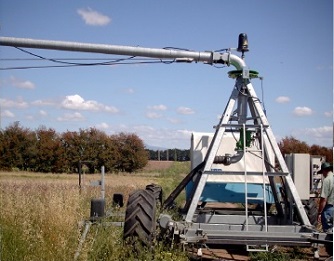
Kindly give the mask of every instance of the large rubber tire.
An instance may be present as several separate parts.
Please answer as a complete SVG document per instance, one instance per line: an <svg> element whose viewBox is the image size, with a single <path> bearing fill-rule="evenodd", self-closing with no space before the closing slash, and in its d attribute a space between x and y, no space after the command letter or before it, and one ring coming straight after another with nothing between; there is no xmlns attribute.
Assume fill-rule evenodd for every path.
<svg viewBox="0 0 334 261"><path fill-rule="evenodd" d="M132 237L139 239L144 244L148 245L152 244L155 237L156 221L155 214L156 216L156 200L154 196L150 191L146 190L137 190L130 194L129 197L126 209L125 218L123 238L126 239Z"/></svg>
<svg viewBox="0 0 334 261"><path fill-rule="evenodd" d="M317 215L318 211L317 200L314 198L312 198L308 200L302 200L302 203L304 206L305 211L308 218L312 226L317 227L318 223L317 219L318 217ZM297 210L295 208L294 215L294 221L301 222L301 221L297 214Z"/></svg>
<svg viewBox="0 0 334 261"><path fill-rule="evenodd" d="M162 197L163 199L162 187L159 185L155 184L151 183L153 184L150 184L146 186L146 190L151 192L154 196L157 202L158 203L159 203L161 207L162 205Z"/></svg>
<svg viewBox="0 0 334 261"><path fill-rule="evenodd" d="M304 206L307 215L310 221L311 225L316 226L317 226L318 222L317 223L318 214L317 216L318 210L318 208L316 199L312 198L311 199L304 202L305 206L305 208Z"/></svg>

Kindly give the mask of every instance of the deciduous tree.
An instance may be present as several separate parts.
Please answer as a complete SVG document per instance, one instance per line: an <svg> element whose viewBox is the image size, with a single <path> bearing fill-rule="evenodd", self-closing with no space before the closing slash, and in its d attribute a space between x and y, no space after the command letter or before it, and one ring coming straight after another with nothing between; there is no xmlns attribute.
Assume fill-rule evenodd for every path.
<svg viewBox="0 0 334 261"><path fill-rule="evenodd" d="M37 150L36 155L36 171L43 172L61 173L66 171L67 167L64 163L63 159L64 151L60 137L55 130L50 128L48 129L42 125L36 132L36 136L37 140L36 145Z"/></svg>
<svg viewBox="0 0 334 261"><path fill-rule="evenodd" d="M120 155L120 159L118 165L118 170L129 172L133 172L142 168L147 164L148 160L148 154L142 141L136 134L132 134L121 133L112 137L115 141Z"/></svg>
<svg viewBox="0 0 334 261"><path fill-rule="evenodd" d="M300 141L295 138L291 136L290 137L286 137L281 140L278 144L279 147L283 155L293 153L309 153L309 147L307 144L307 143Z"/></svg>

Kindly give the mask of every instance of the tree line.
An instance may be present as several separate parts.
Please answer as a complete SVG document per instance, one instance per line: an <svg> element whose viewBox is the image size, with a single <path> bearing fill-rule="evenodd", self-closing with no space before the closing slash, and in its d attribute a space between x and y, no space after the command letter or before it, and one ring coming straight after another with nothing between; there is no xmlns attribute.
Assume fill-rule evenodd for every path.
<svg viewBox="0 0 334 261"><path fill-rule="evenodd" d="M279 141L278 145L282 154L285 155L292 153L306 153L312 155L316 155L325 157L326 161L332 164L333 164L333 148L332 148L316 145L315 144L310 146L305 142L298 140L294 137L290 136L291 137L286 137Z"/></svg>
<svg viewBox="0 0 334 261"><path fill-rule="evenodd" d="M150 148L148 151L150 160L167 161L189 161L190 159L190 150L188 149L189 150L184 149L184 150L173 148L175 149L152 150Z"/></svg>
<svg viewBox="0 0 334 261"><path fill-rule="evenodd" d="M146 149L144 143L136 134L130 133L121 133L113 135L108 135L102 131L92 128L75 131L67 131L60 134L51 128L41 127L34 131L20 126L17 121L5 129L0 131L0 170L20 170L37 172L66 173L77 173L80 161L85 163L89 173L99 172L104 165L106 172L134 172L141 169L146 166L148 160L190 161L190 150L171 149L161 150L152 150ZM286 137L277 143L283 155L293 153L308 153L312 155L318 155L325 156L328 162L333 163L333 149L317 145L310 146L303 142L298 140L293 137Z"/></svg>
<svg viewBox="0 0 334 261"><path fill-rule="evenodd" d="M59 134L52 128L41 127L34 131L23 127L16 122L0 132L0 170L13 170L13 169L37 172L68 173L77 173L79 162L84 162L91 174L99 171L103 165L106 171L111 172L133 172L142 168L148 163L148 153L142 140L135 134L120 133L113 135L108 135L101 131L94 128L85 129L81 129L77 132L69 131Z"/></svg>

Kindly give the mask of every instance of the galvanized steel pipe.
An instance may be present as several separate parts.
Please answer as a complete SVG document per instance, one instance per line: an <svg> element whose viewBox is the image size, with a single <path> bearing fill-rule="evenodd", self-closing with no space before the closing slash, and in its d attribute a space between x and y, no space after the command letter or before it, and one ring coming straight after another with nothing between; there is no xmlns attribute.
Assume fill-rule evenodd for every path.
<svg viewBox="0 0 334 261"><path fill-rule="evenodd" d="M246 66L243 60L237 56L230 53L225 53L221 54L216 52L204 51L204 52L181 50L151 48L137 47L114 45L100 44L86 43L61 41L41 40L24 38L4 37L0 37L0 45L4 46L23 47L28 48L45 49L65 51L87 52L92 53L99 53L121 55L135 56L152 58L169 59L190 59L190 61L203 62L211 64L216 63L222 63L232 65L239 70Z"/></svg>

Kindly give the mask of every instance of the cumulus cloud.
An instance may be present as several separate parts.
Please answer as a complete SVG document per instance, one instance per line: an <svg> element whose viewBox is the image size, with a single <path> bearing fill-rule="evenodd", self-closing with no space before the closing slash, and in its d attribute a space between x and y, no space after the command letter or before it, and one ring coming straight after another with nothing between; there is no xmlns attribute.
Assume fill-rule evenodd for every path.
<svg viewBox="0 0 334 261"><path fill-rule="evenodd" d="M312 136L320 138L323 137L328 137L332 136L333 132L333 127L331 126L321 126L323 127L313 128L309 128L305 130L306 134L312 135Z"/></svg>
<svg viewBox="0 0 334 261"><path fill-rule="evenodd" d="M327 117L333 117L333 111L329 111L331 112L326 112L323 114Z"/></svg>
<svg viewBox="0 0 334 261"><path fill-rule="evenodd" d="M57 104L56 102L49 100L36 100L30 103L33 105L36 106L51 106Z"/></svg>
<svg viewBox="0 0 334 261"><path fill-rule="evenodd" d="M3 110L1 113L1 117L4 118L14 118L15 116L15 114L8 110Z"/></svg>
<svg viewBox="0 0 334 261"><path fill-rule="evenodd" d="M75 113L66 113L62 116L57 118L57 121L65 122L68 121L81 121L85 120L84 116L78 112L73 112Z"/></svg>
<svg viewBox="0 0 334 261"><path fill-rule="evenodd" d="M47 112L43 110L40 110L39 113L39 115L43 116L47 116Z"/></svg>
<svg viewBox="0 0 334 261"><path fill-rule="evenodd" d="M303 106L305 107L296 107L293 112L294 115L299 116L309 116L313 114L313 112L311 108L307 107Z"/></svg>
<svg viewBox="0 0 334 261"><path fill-rule="evenodd" d="M130 130L138 135L144 142L147 145L170 149L174 148L178 148L183 149L181 148L189 149L189 145L192 131L188 130L181 130L165 128L157 128L147 125L134 125L130 126L122 124L118 126L113 126L111 131L115 133L124 132L128 132L130 128Z"/></svg>
<svg viewBox="0 0 334 261"><path fill-rule="evenodd" d="M168 121L173 124L178 124L182 122L180 119L174 118L168 118Z"/></svg>
<svg viewBox="0 0 334 261"><path fill-rule="evenodd" d="M120 111L115 107L111 106L107 106L92 100L89 100L85 101L81 96L76 94L77 95L72 95L66 96L64 100L61 103L61 107L66 109L75 110L99 111L103 111L113 113L117 113Z"/></svg>
<svg viewBox="0 0 334 261"><path fill-rule="evenodd" d="M166 148L189 148L189 143L192 131L188 130L176 130L161 128L153 128L152 126L142 125L138 125L130 127L138 134L138 136L143 139L145 144Z"/></svg>
<svg viewBox="0 0 334 261"><path fill-rule="evenodd" d="M193 132L193 131L182 129L184 130L177 130L177 133L185 137L190 137Z"/></svg>
<svg viewBox="0 0 334 261"><path fill-rule="evenodd" d="M102 108L101 109L107 112L114 113L118 113L119 111L116 107L112 106L105 106L101 104Z"/></svg>
<svg viewBox="0 0 334 261"><path fill-rule="evenodd" d="M290 98L286 96L281 96L277 97L275 101L278 103L286 103L290 102Z"/></svg>
<svg viewBox="0 0 334 261"><path fill-rule="evenodd" d="M179 107L177 110L178 113L181 114L187 115L192 114L194 114L194 112L191 108L185 107Z"/></svg>
<svg viewBox="0 0 334 261"><path fill-rule="evenodd" d="M24 101L20 96L17 100L1 99L0 98L0 103L3 108L11 108L24 109L29 107L28 103Z"/></svg>
<svg viewBox="0 0 334 261"><path fill-rule="evenodd" d="M131 126L135 131L139 133L152 135L156 130L154 127L147 125L134 125L136 126ZM125 125L122 125L119 127L124 128L129 128L129 127Z"/></svg>
<svg viewBox="0 0 334 261"><path fill-rule="evenodd" d="M149 106L148 108L154 110L159 111L163 111L167 110L167 107L164 105L160 104L160 105Z"/></svg>
<svg viewBox="0 0 334 261"><path fill-rule="evenodd" d="M101 130L105 130L109 128L109 125L107 123L103 122L94 126L96 127L96 128Z"/></svg>
<svg viewBox="0 0 334 261"><path fill-rule="evenodd" d="M147 112L146 115L147 118L154 119L161 118L162 116L162 115L156 112Z"/></svg>
<svg viewBox="0 0 334 261"><path fill-rule="evenodd" d="M98 26L104 26L110 23L111 21L111 19L107 16L100 13L88 7L89 8L82 8L77 10L77 12L85 22L87 25Z"/></svg>
<svg viewBox="0 0 334 261"><path fill-rule="evenodd" d="M307 143L310 145L314 144L327 147L331 147L333 143L333 126L322 126L320 127L308 128L296 130L293 131L293 136L298 137L303 137L307 139Z"/></svg>
<svg viewBox="0 0 334 261"><path fill-rule="evenodd" d="M163 114L157 112L159 111L163 111L167 110L167 107L164 105L161 104L159 105L150 106L146 107L150 110L146 113L146 117L150 119L157 119L163 117Z"/></svg>
<svg viewBox="0 0 334 261"><path fill-rule="evenodd" d="M26 80L22 80L17 78L13 76L10 77L10 82L12 86L22 89L33 89L35 88L35 84L30 81Z"/></svg>

